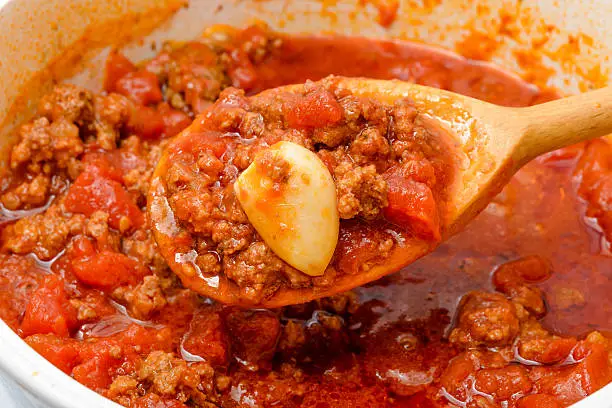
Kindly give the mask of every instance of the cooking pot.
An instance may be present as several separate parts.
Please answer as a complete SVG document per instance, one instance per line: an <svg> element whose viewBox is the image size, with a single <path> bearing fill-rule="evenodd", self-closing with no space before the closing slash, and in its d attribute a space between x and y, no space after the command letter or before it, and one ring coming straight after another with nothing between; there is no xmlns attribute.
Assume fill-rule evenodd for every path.
<svg viewBox="0 0 612 408"><path fill-rule="evenodd" d="M393 4L393 0L365 2L358 0L295 0L191 0L188 5L185 0L16 0L8 2L0 0L0 131L0 157L6 157L14 127L28 118L39 97L50 89L54 81L66 80L95 89L101 85L101 63L110 45L121 45L130 59L139 60L152 54L152 43L159 43L165 39L193 39L211 24L222 23L243 26L256 19L265 21L274 28L287 32L332 32L373 37L410 39L455 50L468 57L484 58L525 76L538 85L552 85L566 93L575 93L605 85L610 77L612 46L612 28L608 23L612 15L612 3L608 0L472 0L400 0L397 18L391 22L375 5ZM5 407L47 407L70 408L119 407L113 403L74 381L32 350L0 320L0 406ZM612 383L573 406L579 408L612 407ZM6 169L4 161L0 161L0 173Z"/></svg>

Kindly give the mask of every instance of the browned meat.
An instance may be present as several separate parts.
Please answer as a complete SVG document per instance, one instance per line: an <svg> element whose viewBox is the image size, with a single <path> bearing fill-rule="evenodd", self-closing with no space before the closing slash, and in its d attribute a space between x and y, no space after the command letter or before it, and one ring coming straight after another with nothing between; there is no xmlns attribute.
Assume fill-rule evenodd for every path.
<svg viewBox="0 0 612 408"><path fill-rule="evenodd" d="M472 292L463 297L458 311L457 324L451 333L450 338L451 342L463 347L474 347L480 345L486 345L492 347L510 345L519 332L519 320L515 306L502 295L496 293Z"/></svg>

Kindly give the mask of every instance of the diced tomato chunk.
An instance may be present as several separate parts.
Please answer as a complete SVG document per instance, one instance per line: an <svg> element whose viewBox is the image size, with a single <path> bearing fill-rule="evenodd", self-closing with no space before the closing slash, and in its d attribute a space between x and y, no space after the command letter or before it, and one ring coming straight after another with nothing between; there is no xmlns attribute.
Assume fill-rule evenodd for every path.
<svg viewBox="0 0 612 408"><path fill-rule="evenodd" d="M579 185L578 192L588 203L586 216L597 219L608 241L612 241L612 179L610 176L612 173L612 144L604 138L593 140L587 143L584 152L579 161L576 167L576 173L579 177Z"/></svg>
<svg viewBox="0 0 612 408"><path fill-rule="evenodd" d="M514 395L518 393L526 393L530 391L532 387L532 383L529 379L528 373L525 368L518 366L509 366L507 367L486 369L478 371L475 376L475 387L480 391L492 396L499 401L509 400Z"/></svg>
<svg viewBox="0 0 612 408"><path fill-rule="evenodd" d="M229 143L221 138L218 132L212 131L203 131L201 132L190 132L189 137L182 137L170 146L171 152L170 156L174 153L179 155L185 152L193 152L194 157L198 157L200 153L207 152L211 153L216 157L220 159L229 147Z"/></svg>
<svg viewBox="0 0 612 408"><path fill-rule="evenodd" d="M574 359L579 360L576 364L557 368L547 367L537 367L533 369L533 374L536 379L535 385L538 392L555 396L562 406L570 405L593 393L612 381L612 368L609 361L608 352L604 346L600 344L581 341L574 351Z"/></svg>
<svg viewBox="0 0 612 408"><path fill-rule="evenodd" d="M573 353L574 359L579 360L584 372L583 379L585 387L590 394L602 388L612 381L612 362L609 357L609 351L604 345L597 343L593 343L586 341L581 341L576 346Z"/></svg>
<svg viewBox="0 0 612 408"><path fill-rule="evenodd" d="M556 338L553 337L549 338L536 339L537 342L543 344L542 349L532 355L523 353L522 357L545 364L550 364L560 362L566 359L570 354L577 343L576 338Z"/></svg>
<svg viewBox="0 0 612 408"><path fill-rule="evenodd" d="M383 211L384 217L390 222L410 231L420 238L434 241L438 241L441 239L439 215L435 199L432 191L426 184L409 179L404 177L401 171L396 168L392 168L383 175L388 184L388 205Z"/></svg>
<svg viewBox="0 0 612 408"><path fill-rule="evenodd" d="M591 201L601 212L606 213L612 211L612 184L610 176L611 172L602 174L602 179L598 182L597 186L593 188L591 195Z"/></svg>
<svg viewBox="0 0 612 408"><path fill-rule="evenodd" d="M112 382L112 375L114 370L123 362L120 343L110 340L92 343L82 346L80 356L82 363L74 367L72 371L73 378L82 384L96 391L106 389Z"/></svg>
<svg viewBox="0 0 612 408"><path fill-rule="evenodd" d="M169 52L162 52L158 54L144 63L143 68L148 71L157 74L159 74L165 71L167 65L171 60L171 56Z"/></svg>
<svg viewBox="0 0 612 408"><path fill-rule="evenodd" d="M452 359L440 378L440 383L445 389L449 393L456 398L464 401L466 398L464 383L468 377L474 373L478 368L473 360L465 353L463 353Z"/></svg>
<svg viewBox="0 0 612 408"><path fill-rule="evenodd" d="M512 261L504 263L495 270L493 277L493 282L497 289L501 289L510 286L543 281L549 278L552 272L550 263L540 256L536 255L528 256Z"/></svg>
<svg viewBox="0 0 612 408"><path fill-rule="evenodd" d="M238 88L243 89L248 91L254 87L257 80L257 73L254 66L245 52L239 49L233 49L230 54L230 63L228 69L228 76L232 82L232 86Z"/></svg>
<svg viewBox="0 0 612 408"><path fill-rule="evenodd" d="M189 331L185 336L182 345L185 351L205 359L212 365L217 366L224 366L228 364L229 360L229 342L225 325L223 320L219 313L209 310L204 310L195 314L191 322Z"/></svg>
<svg viewBox="0 0 612 408"><path fill-rule="evenodd" d="M593 217L597 219L608 241L612 241L612 171L610 172L600 174L601 179L592 190L588 198L590 202L590 205L586 212L587 217Z"/></svg>
<svg viewBox="0 0 612 408"><path fill-rule="evenodd" d="M130 258L123 254L107 250L97 252L90 240L86 238L80 237L75 240L69 254L74 275L82 282L95 287L106 290L111 290L119 286L126 284L134 284L140 281L144 275L148 272L147 268L143 266L135 260Z"/></svg>
<svg viewBox="0 0 612 408"><path fill-rule="evenodd" d="M580 195L588 195L588 193L593 187L597 186L598 182L604 179L602 176L612 170L612 145L608 142L602 139L596 139L587 143L585 150L576 167L576 171L582 175L579 191Z"/></svg>
<svg viewBox="0 0 612 408"><path fill-rule="evenodd" d="M90 258L73 262L73 270L78 279L87 284L104 289L113 289L124 284L135 284L143 275L143 270L136 261L120 253L108 251L103 251Z"/></svg>
<svg viewBox="0 0 612 408"><path fill-rule="evenodd" d="M138 228L144 223L144 215L121 184L114 180L105 177L101 174L86 170L80 174L70 188L66 196L64 203L66 209L71 212L84 214L90 216L96 211L106 211L109 215L109 224L112 228L120 229L121 221L124 217L124 222L129 221L129 227Z"/></svg>
<svg viewBox="0 0 612 408"><path fill-rule="evenodd" d="M343 117L344 112L341 106L336 100L333 94L326 90L318 89L296 100L291 102L286 106L287 114L287 121L289 126L299 128L319 128L334 124L340 121Z"/></svg>
<svg viewBox="0 0 612 408"><path fill-rule="evenodd" d="M41 333L25 338L25 342L37 352L58 368L66 373L70 373L75 365L79 363L79 356L78 345L73 339L61 338L51 334L42 335Z"/></svg>
<svg viewBox="0 0 612 408"><path fill-rule="evenodd" d="M163 100L163 96L159 84L157 76L153 73L142 69L141 71L129 72L118 80L115 85L115 91L127 97L137 104L144 105L155 104Z"/></svg>
<svg viewBox="0 0 612 408"><path fill-rule="evenodd" d="M163 118L158 111L150 107L142 106L136 106L132 111L127 126L128 131L129 131L143 139L152 140L159 139L164 134L165 126L166 126Z"/></svg>
<svg viewBox="0 0 612 408"><path fill-rule="evenodd" d="M94 174L98 174L102 177L122 183L123 181L123 174L121 170L113 165L108 154L93 151L95 152L86 152L81 161L86 165L86 171Z"/></svg>
<svg viewBox="0 0 612 408"><path fill-rule="evenodd" d="M268 40L269 36L268 29L260 24L252 24L244 29L237 32L234 39L236 46L241 47L245 44L260 44L264 43Z"/></svg>
<svg viewBox="0 0 612 408"><path fill-rule="evenodd" d="M55 334L59 336L65 337L69 336L71 330L75 328L77 324L77 316L75 308L69 302L69 300L64 288L64 280L54 275L49 275L43 281L40 287L34 291L26 307L24 316L21 325L22 335L27 336L35 334Z"/></svg>
<svg viewBox="0 0 612 408"><path fill-rule="evenodd" d="M232 309L225 318L231 335L234 354L238 356L241 360L251 365L259 367L269 364L275 352L277 343L280 333L280 323L278 318L273 312L262 310L248 310Z"/></svg>
<svg viewBox="0 0 612 408"><path fill-rule="evenodd" d="M118 342L129 346L140 353L145 355L154 350L160 350L169 352L173 350L175 335L172 328L166 327L159 329L146 328L140 325L133 324L128 327L128 329L120 333L117 337Z"/></svg>
<svg viewBox="0 0 612 408"><path fill-rule="evenodd" d="M556 398L552 396L544 394L534 394L523 397L517 401L516 408L560 408L562 407L558 402Z"/></svg>
<svg viewBox="0 0 612 408"><path fill-rule="evenodd" d="M129 171L145 164L143 158L132 152L121 149L117 149L112 151L94 150L93 149L86 152L83 156L82 161L86 166L86 171L98 174L106 178L119 182L123 184L123 176Z"/></svg>
<svg viewBox="0 0 612 408"><path fill-rule="evenodd" d="M109 54L106 61L105 72L104 89L108 92L115 92L117 81L129 73L136 71L136 66L122 54L115 50L112 50Z"/></svg>
<svg viewBox="0 0 612 408"><path fill-rule="evenodd" d="M550 152L542 155L537 158L537 161L547 164L556 164L561 161L572 160L576 158L583 151L584 147L583 142L578 144L572 145L567 147Z"/></svg>
<svg viewBox="0 0 612 408"><path fill-rule="evenodd" d="M185 113L181 111L171 108L168 104L163 103L158 106L158 111L161 116L164 123L164 129L162 137L172 137L176 135L186 128L190 125L192 121L190 117Z"/></svg>

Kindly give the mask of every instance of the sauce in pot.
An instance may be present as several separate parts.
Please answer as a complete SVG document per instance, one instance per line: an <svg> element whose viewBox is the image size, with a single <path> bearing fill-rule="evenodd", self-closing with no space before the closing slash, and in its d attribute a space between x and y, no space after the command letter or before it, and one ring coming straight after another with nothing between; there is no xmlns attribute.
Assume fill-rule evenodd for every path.
<svg viewBox="0 0 612 408"><path fill-rule="evenodd" d="M76 380L125 406L138 407L560 407L572 404L612 381L610 342L612 301L607 294L612 273L608 239L612 237L609 174L612 170L612 146L604 139L549 154L526 166L469 228L423 259L397 273L348 293L278 310L244 310L215 303L184 288L159 254L145 210L151 174L168 140L189 125L195 114L208 108L231 85L252 94L271 87L322 78L330 74L410 80L510 106L528 106L555 96L496 68L418 44L326 36L287 37L257 26L228 32L225 37L169 46L153 59L136 66L116 52L107 61L106 93L98 94L69 85L59 85L41 101L36 118L21 127L10 161L12 175L2 183L3 224L0 263L0 317L37 351Z"/></svg>

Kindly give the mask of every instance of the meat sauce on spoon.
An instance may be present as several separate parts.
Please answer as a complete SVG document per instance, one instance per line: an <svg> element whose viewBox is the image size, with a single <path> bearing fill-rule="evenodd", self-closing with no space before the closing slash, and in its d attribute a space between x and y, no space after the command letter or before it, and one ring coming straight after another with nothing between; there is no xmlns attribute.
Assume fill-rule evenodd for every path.
<svg viewBox="0 0 612 408"><path fill-rule="evenodd" d="M329 77L319 82L275 88L249 98L236 89L225 90L217 102L196 118L193 124L169 143L156 169L149 194L148 206L154 233L162 254L186 287L227 304L273 307L304 302L354 288L396 271L428 253L474 218L522 165L540 154L612 131L612 93L605 89L528 108L505 108L445 91L404 82L357 78Z"/></svg>

